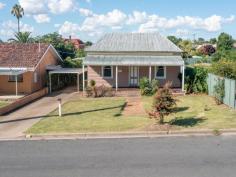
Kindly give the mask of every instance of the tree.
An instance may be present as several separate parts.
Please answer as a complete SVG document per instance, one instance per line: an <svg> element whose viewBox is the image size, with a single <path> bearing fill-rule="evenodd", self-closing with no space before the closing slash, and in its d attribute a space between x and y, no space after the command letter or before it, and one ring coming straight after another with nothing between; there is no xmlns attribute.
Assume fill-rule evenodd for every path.
<svg viewBox="0 0 236 177"><path fill-rule="evenodd" d="M203 44L205 41L205 39L203 38L198 38L197 43L199 44Z"/></svg>
<svg viewBox="0 0 236 177"><path fill-rule="evenodd" d="M59 53L63 59L64 59L68 58L66 57L75 58L76 54L76 51L74 45L70 42L65 43L64 40L61 35L56 32L52 33L50 33L42 36L38 36L35 40L37 42L52 44L54 47Z"/></svg>
<svg viewBox="0 0 236 177"><path fill-rule="evenodd" d="M31 35L31 32L19 32L14 34L15 38L12 38L8 40L9 42L22 43L28 43L33 42L33 38L29 35Z"/></svg>
<svg viewBox="0 0 236 177"><path fill-rule="evenodd" d="M170 88L171 87L171 83L169 82L167 82L164 86L163 88L159 89L154 97L153 110L154 111L150 112L149 113L150 118L153 118L160 121L158 122L161 124L165 123L164 122L164 117L167 116L173 112L173 108L176 104L176 100L173 97L172 92Z"/></svg>
<svg viewBox="0 0 236 177"><path fill-rule="evenodd" d="M214 45L215 44L217 43L217 39L215 38L211 38L209 42Z"/></svg>
<svg viewBox="0 0 236 177"><path fill-rule="evenodd" d="M93 43L91 41L87 41L85 44L85 46L91 46Z"/></svg>
<svg viewBox="0 0 236 177"><path fill-rule="evenodd" d="M193 46L193 43L189 40L184 40L179 43L179 47L183 50L183 58L188 58L194 55L196 52Z"/></svg>
<svg viewBox="0 0 236 177"><path fill-rule="evenodd" d="M221 33L218 38L217 47L218 50L220 51L224 51L231 50L233 48L233 44L234 42L232 36L226 33Z"/></svg>
<svg viewBox="0 0 236 177"><path fill-rule="evenodd" d="M174 36L168 36L167 38L176 45L178 46L179 44L182 40L181 38L178 38Z"/></svg>
<svg viewBox="0 0 236 177"><path fill-rule="evenodd" d="M18 26L18 34L20 31L20 18L22 18L24 14L24 10L20 5L16 4L15 4L12 9L11 12L12 16L13 15L17 18Z"/></svg>
<svg viewBox="0 0 236 177"><path fill-rule="evenodd" d="M209 44L201 46L198 50L199 53L203 55L207 55L210 56L216 52L215 48L211 45L207 45Z"/></svg>

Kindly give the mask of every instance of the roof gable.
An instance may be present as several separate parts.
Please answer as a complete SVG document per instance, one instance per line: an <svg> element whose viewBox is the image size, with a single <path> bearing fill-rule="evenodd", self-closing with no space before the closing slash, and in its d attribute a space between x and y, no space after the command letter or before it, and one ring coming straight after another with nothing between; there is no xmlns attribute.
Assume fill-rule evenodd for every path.
<svg viewBox="0 0 236 177"><path fill-rule="evenodd" d="M144 52L183 52L178 47L169 40L158 33L109 33L111 34L107 34L100 39L97 43L86 49L86 51L91 52L135 52L139 51Z"/></svg>
<svg viewBox="0 0 236 177"><path fill-rule="evenodd" d="M36 67L39 62L40 62L42 58L51 46L50 44L36 44L32 43L22 44L10 44L6 43L4 44L0 44L0 67L23 68L21 67L28 68L32 68ZM57 54L59 59L60 57L53 47L56 56Z"/></svg>

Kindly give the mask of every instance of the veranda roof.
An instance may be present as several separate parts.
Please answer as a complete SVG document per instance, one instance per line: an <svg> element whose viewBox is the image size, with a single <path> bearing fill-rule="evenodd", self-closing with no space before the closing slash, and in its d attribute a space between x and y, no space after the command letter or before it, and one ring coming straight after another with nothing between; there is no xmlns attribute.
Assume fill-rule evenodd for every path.
<svg viewBox="0 0 236 177"><path fill-rule="evenodd" d="M153 66L157 65L166 66L180 66L184 65L184 62L181 56L135 56L113 55L88 55L84 60L84 64L87 65L112 65L127 66L131 65L140 66Z"/></svg>

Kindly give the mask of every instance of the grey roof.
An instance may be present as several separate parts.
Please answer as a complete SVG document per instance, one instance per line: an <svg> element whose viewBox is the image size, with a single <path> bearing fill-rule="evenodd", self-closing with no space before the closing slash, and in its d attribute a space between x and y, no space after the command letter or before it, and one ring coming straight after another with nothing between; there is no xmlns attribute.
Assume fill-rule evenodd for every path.
<svg viewBox="0 0 236 177"><path fill-rule="evenodd" d="M181 56L134 56L126 55L128 56L120 55L91 55L86 57L83 63L86 65L117 65L121 66L123 65L127 66L131 65L140 66L160 65L169 66L180 66L184 65L184 62Z"/></svg>
<svg viewBox="0 0 236 177"><path fill-rule="evenodd" d="M162 36L158 33L111 33L103 36L97 43L86 49L86 51L90 52L94 51L95 52L135 52L139 51L152 52L182 52L182 50L180 49L173 43L165 37Z"/></svg>

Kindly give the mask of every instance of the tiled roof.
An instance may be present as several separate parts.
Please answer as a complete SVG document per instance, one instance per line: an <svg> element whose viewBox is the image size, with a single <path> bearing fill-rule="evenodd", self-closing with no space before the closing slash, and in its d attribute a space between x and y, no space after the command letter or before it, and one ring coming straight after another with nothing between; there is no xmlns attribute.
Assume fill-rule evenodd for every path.
<svg viewBox="0 0 236 177"><path fill-rule="evenodd" d="M86 49L86 51L91 52L182 52L178 47L169 40L158 33L110 33L101 38L97 43Z"/></svg>
<svg viewBox="0 0 236 177"><path fill-rule="evenodd" d="M48 48L49 46L49 44L43 44L41 43L40 45L35 43L34 45L33 43L27 44L13 44L3 43L5 44L0 44L0 67L14 67L19 68L17 67L31 68L35 67L39 62L42 57Z"/></svg>

